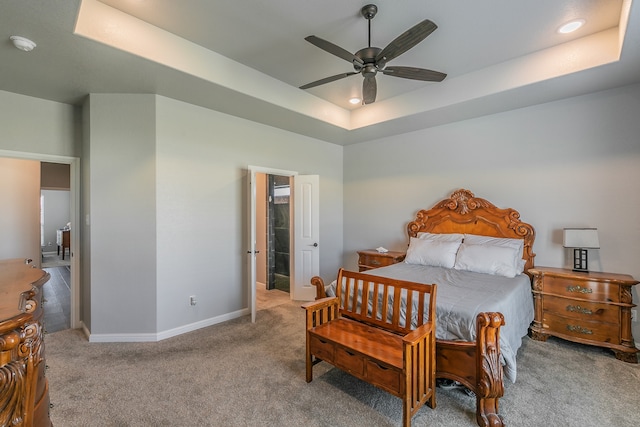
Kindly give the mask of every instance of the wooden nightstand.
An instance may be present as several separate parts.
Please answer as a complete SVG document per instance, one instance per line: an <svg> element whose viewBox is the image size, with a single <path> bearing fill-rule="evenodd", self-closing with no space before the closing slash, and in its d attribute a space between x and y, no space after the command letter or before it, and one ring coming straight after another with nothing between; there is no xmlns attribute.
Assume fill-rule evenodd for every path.
<svg viewBox="0 0 640 427"><path fill-rule="evenodd" d="M357 251L359 257L358 262L359 270L360 272L372 269L390 265L403 261L406 254L403 252L399 252L389 251L385 253L380 253L374 249Z"/></svg>
<svg viewBox="0 0 640 427"><path fill-rule="evenodd" d="M532 290L534 299L535 317L530 328L531 338L545 342L549 335L576 342L610 348L614 351L616 358L631 363L638 363L631 327L631 308L635 306L632 300L631 287L639 282L629 275L597 272L581 273L566 269L542 267L527 270L532 276Z"/></svg>

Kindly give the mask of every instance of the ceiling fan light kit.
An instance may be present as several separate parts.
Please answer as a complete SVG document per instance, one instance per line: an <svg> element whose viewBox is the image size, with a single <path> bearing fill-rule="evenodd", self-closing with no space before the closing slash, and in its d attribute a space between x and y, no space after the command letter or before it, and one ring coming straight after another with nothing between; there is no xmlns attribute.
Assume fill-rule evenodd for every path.
<svg viewBox="0 0 640 427"><path fill-rule="evenodd" d="M371 20L376 16L378 9L376 5L370 4L361 8L361 14L368 22L368 46L353 54L338 46L314 35L309 36L304 39L331 54L352 63L354 71L328 77L300 86L300 89L307 89L335 81L356 74L362 74L363 78L362 100L363 104L369 104L375 102L377 90L376 74L380 72L385 75L408 79L437 82L443 81L447 74L436 71L421 68L400 66L387 67L386 64L415 46L432 33L438 27L432 21L425 19L400 35L383 49L371 46Z"/></svg>

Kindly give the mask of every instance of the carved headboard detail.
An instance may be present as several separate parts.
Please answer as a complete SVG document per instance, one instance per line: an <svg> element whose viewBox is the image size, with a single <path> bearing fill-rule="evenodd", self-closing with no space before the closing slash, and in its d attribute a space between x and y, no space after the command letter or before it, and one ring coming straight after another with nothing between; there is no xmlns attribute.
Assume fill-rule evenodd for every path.
<svg viewBox="0 0 640 427"><path fill-rule="evenodd" d="M407 225L407 232L410 237L416 237L418 232L443 233L462 233L482 235L496 237L519 238L524 240L523 258L526 262L525 271L534 266L534 259L535 255L532 250L535 237L535 230L531 225L521 221L519 212L510 208L504 209L498 208L485 199L477 198L470 190L460 189L453 192L450 197L439 202L431 208L426 210L421 210L416 214L416 219Z"/></svg>

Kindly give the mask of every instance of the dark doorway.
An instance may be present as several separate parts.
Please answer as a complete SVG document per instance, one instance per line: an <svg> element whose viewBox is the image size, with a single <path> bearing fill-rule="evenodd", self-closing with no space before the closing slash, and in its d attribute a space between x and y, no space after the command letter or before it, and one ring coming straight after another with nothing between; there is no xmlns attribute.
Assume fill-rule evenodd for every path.
<svg viewBox="0 0 640 427"><path fill-rule="evenodd" d="M267 235L267 250L268 254L267 261L267 289L278 289L283 291L290 292L290 183L290 177L286 176L268 175L267 186Z"/></svg>

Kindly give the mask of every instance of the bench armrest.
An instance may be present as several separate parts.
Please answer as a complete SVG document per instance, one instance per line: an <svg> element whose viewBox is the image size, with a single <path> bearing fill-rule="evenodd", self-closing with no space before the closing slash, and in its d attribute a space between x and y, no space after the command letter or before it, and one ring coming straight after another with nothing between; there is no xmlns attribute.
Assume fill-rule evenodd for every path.
<svg viewBox="0 0 640 427"><path fill-rule="evenodd" d="M431 322L427 322L417 328L406 335L402 337L404 344L411 346L415 345L423 339L433 332L433 325Z"/></svg>
<svg viewBox="0 0 640 427"><path fill-rule="evenodd" d="M326 297L321 299L303 304L301 307L306 310L306 328L310 329L314 327L328 322L333 319L338 317L339 301L337 297Z"/></svg>

